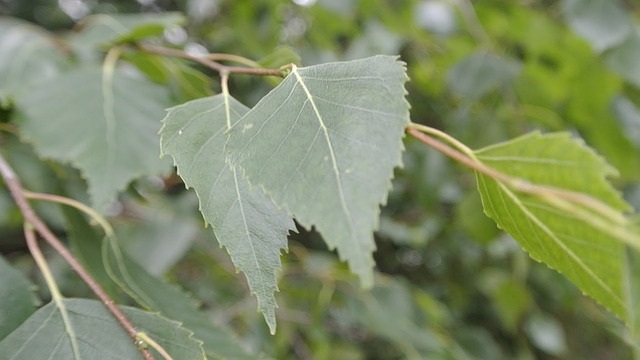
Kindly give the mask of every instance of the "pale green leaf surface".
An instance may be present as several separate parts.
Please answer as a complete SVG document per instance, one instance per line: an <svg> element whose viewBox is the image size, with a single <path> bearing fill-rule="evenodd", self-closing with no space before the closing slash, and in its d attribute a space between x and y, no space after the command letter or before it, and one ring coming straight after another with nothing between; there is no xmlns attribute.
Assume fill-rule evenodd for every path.
<svg viewBox="0 0 640 360"><path fill-rule="evenodd" d="M356 61L332 63L302 68L294 68L291 74L233 126L227 148L231 163L240 165L251 183L263 187L278 205L286 207L300 223L308 228L315 225L331 249L337 247L341 258L348 260L351 270L360 277L364 286L369 287L373 282L373 231L378 227L379 205L385 203L394 167L401 165L402 140L405 125L409 122L408 103L404 100L406 76L404 64L389 56L377 56Z"/></svg>
<svg viewBox="0 0 640 360"><path fill-rule="evenodd" d="M226 247L237 269L245 272L251 291L257 295L259 310L263 313L271 331L275 332L275 312L276 304L274 293L277 289L276 270L280 269L280 251L287 248L287 235L289 230L294 228L293 221L282 211L278 210L268 197L258 189L251 189L248 183L236 169L227 164L223 151L227 138L225 134L229 124L234 124L248 109L231 97L227 98L229 106L227 113L223 94L212 97L196 100L170 109L161 132L161 145L163 154L168 154L173 157L179 173L187 186L194 188L200 201L200 209L206 222L211 225L220 244Z"/></svg>
<svg viewBox="0 0 640 360"><path fill-rule="evenodd" d="M574 31L587 40L596 51L600 52L605 50L620 43L630 34L633 29L633 19L626 9L622 6L618 0L565 0L562 2L564 13L568 23Z"/></svg>
<svg viewBox="0 0 640 360"><path fill-rule="evenodd" d="M613 71L621 76L626 80L637 86L640 86L640 63L638 59L640 56L640 31L636 31L621 44L607 53L605 59L607 64Z"/></svg>
<svg viewBox="0 0 640 360"><path fill-rule="evenodd" d="M85 360L118 359L142 359L142 355L136 346L113 316L106 309L102 303L93 300L79 299L66 299L61 302L69 315L71 330L65 326L59 309L53 301L40 309L0 343L0 358L7 360L37 360L64 359ZM119 307L139 331L143 331L158 343L176 360L192 360L205 358L200 342L192 338L192 334L177 323L153 314L129 307ZM74 338L78 351L75 356L70 340ZM160 354L154 352L156 359L161 358Z"/></svg>
<svg viewBox="0 0 640 360"><path fill-rule="evenodd" d="M490 53L486 52L477 52L463 59L450 69L447 75L447 83L451 90L469 99L476 99L484 95L488 92L511 81L517 77L521 71L522 65L517 61Z"/></svg>
<svg viewBox="0 0 640 360"><path fill-rule="evenodd" d="M0 255L0 294L0 340L10 333L16 328L34 312L36 311L36 299L32 291L34 287L22 273L15 269Z"/></svg>
<svg viewBox="0 0 640 360"><path fill-rule="evenodd" d="M209 316L199 310L194 300L190 298L178 288L163 281L151 275L138 264L131 260L118 246L117 240L108 238L104 240L103 255L104 261L110 275L121 287L125 292L133 298L142 306L151 311L156 311L166 318L181 322L183 326L194 332L193 337L203 341L203 347L208 357L216 359L250 360L255 358L242 346L229 330L215 324Z"/></svg>
<svg viewBox="0 0 640 360"><path fill-rule="evenodd" d="M589 295L623 319L628 320L628 312L623 284L624 278L624 244L612 234L574 214L561 210L541 198L516 192L505 185L481 174L477 174L478 186L486 213L522 245L532 258L542 262L564 274L585 293ZM621 212L630 209L605 178L616 173L605 161L582 143L572 139L568 133L556 133L544 135L533 133L507 142L487 147L476 152L477 159L484 164L506 174L527 180L534 183L586 194Z"/></svg>
<svg viewBox="0 0 640 360"><path fill-rule="evenodd" d="M53 36L44 30L29 23L13 19L0 17L0 95L4 94L15 95L23 92L35 83L44 81L55 77L68 66L68 59L60 44L56 43Z"/></svg>
<svg viewBox="0 0 640 360"><path fill-rule="evenodd" d="M93 206L102 211L129 182L139 176L163 173L170 168L170 162L159 159L158 140L159 121L169 101L166 91L150 82L115 68L114 74L104 73L100 67L88 67L69 72L53 81L41 85L17 104L26 115L21 128L23 136L32 143L40 156L70 163L81 171L88 183Z"/></svg>

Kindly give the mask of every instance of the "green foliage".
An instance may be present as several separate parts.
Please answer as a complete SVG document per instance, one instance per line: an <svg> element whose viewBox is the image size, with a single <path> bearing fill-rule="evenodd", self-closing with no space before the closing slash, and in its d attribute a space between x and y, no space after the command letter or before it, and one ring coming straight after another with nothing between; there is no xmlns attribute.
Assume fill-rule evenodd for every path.
<svg viewBox="0 0 640 360"><path fill-rule="evenodd" d="M517 193L506 184L492 179L485 175L478 174L478 187L483 199L485 211L499 226L520 242L531 257L563 273L585 292L599 301L606 307L628 322L631 311L625 280L629 275L626 271L624 242L628 241L637 244L640 234L633 234L631 227L618 224L614 221L581 204L572 204L552 194L537 195ZM631 209L604 178L616 172L593 152L570 139L569 134L560 133L544 135L534 133L501 144L493 145L475 152L478 161L490 167L532 183L589 195L621 213L613 217L622 218L621 212Z"/></svg>
<svg viewBox="0 0 640 360"><path fill-rule="evenodd" d="M64 359L101 358L118 358L135 359L141 357L135 345L122 330L117 322L99 301L82 299L66 299L59 303L51 302L38 310L18 328L0 342L0 357L8 359L33 359L31 360L58 358ZM155 314L148 313L134 308L123 308L124 312L139 328L150 336L177 359L205 359L201 343L193 338L192 333L181 327L179 323L170 321ZM57 344L53 346L42 346L45 344ZM161 355L156 353L156 357Z"/></svg>
<svg viewBox="0 0 640 360"><path fill-rule="evenodd" d="M43 246L48 267L35 266L22 238L23 219L35 226L31 213L15 206L4 161L0 161L0 358L141 358L140 348L167 352L174 359L394 359L539 359L640 358L640 230L636 209L640 208L639 9L633 2L576 0L558 2L326 1L255 0L250 2L185 0L167 7L166 2L83 2L85 10L52 0L40 0L37 8L30 2L8 2L0 11L41 23L44 27L8 16L0 19L0 153L20 179L36 213L70 249L86 273L91 274L138 328L159 344L132 341L99 301L80 299L93 296L58 257ZM67 203L62 208L33 199ZM445 154L473 170L458 168Z"/></svg>
<svg viewBox="0 0 640 360"><path fill-rule="evenodd" d="M163 122L161 144L163 153L172 155L180 175L184 180L186 185L194 187L200 200L200 209L206 222L211 225L221 245L226 247L237 268L245 273L252 289L258 299L258 306L270 327L271 331L275 332L275 312L276 304L274 293L277 289L276 280L276 270L280 270L280 249L287 249L286 238L288 231L294 227L293 222L262 193L256 189L252 189L236 168L227 164L223 151L226 140L225 132L249 110L230 96L217 95L213 97L196 100L171 109Z"/></svg>
<svg viewBox="0 0 640 360"><path fill-rule="evenodd" d="M390 57L380 57L301 68L294 67L285 80L231 127L227 148L231 163L241 166L250 182L261 187L273 198L277 205L285 207L302 225L309 228L315 225L331 249L337 247L340 256L349 262L351 270L359 276L364 286L369 288L373 283L373 231L377 228L378 206L385 201L394 167L400 165L401 141L404 128L408 122L408 105L404 99L406 77L403 64Z"/></svg>

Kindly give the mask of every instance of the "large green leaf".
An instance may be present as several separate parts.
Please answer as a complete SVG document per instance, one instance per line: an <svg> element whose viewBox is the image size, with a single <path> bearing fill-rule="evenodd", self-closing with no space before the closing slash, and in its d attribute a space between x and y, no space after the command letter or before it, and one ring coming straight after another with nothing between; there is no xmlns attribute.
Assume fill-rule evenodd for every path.
<svg viewBox="0 0 640 360"><path fill-rule="evenodd" d="M212 97L196 100L170 109L161 132L161 145L163 154L168 154L173 157L179 173L186 185L195 189L200 201L200 209L206 222L211 225L220 244L226 247L237 269L245 273L252 291L258 297L258 306L273 333L275 329L275 312L276 304L274 293L277 289L276 270L280 269L280 250L287 248L286 237L289 230L294 228L293 222L284 212L277 209L267 196L258 189L250 189L249 184L234 167L227 164L223 153L224 145L227 139L225 131L249 110L230 96L218 95Z"/></svg>
<svg viewBox="0 0 640 360"><path fill-rule="evenodd" d="M39 155L70 163L81 170L89 185L89 191L94 207L101 210L133 179L139 176L157 174L169 169L170 163L159 159L158 140L159 121L169 103L166 90L131 73L116 69L88 67L69 72L53 81L43 84L22 99L18 104L26 115L21 128L23 136L32 143Z"/></svg>
<svg viewBox="0 0 640 360"><path fill-rule="evenodd" d="M597 213L578 206L573 208L563 208L547 198L515 191L508 185L481 174L476 174L485 212L503 229L519 242L531 257L546 264L562 273L577 285L582 291L591 296L624 320L629 320L626 291L624 285L626 276L624 264L625 248L623 241L637 242L640 238L622 240L616 231L621 225ZM475 153L480 162L503 173L526 180L532 183L589 195L620 214L631 209L604 178L617 172L585 145L573 140L568 133L556 133L545 135L533 133L507 142L481 149ZM628 233L633 233L629 226Z"/></svg>
<svg viewBox="0 0 640 360"><path fill-rule="evenodd" d="M409 122L408 103L404 100L406 76L404 64L389 56L377 56L355 61L331 63L301 68L294 67L290 75L233 126L227 148L231 163L240 165L251 183L263 187L279 206L284 206L303 225L309 228L315 224L330 248L337 247L341 258L348 260L351 270L360 276L364 286L371 286L373 282L372 268L374 263L371 255L375 248L372 233L378 227L379 205L385 203L394 167L401 165L402 140L405 125Z"/></svg>
<svg viewBox="0 0 640 360"><path fill-rule="evenodd" d="M226 359L249 360L254 358L238 341L228 330L215 324L209 316L199 310L194 300L188 297L176 287L168 284L151 275L139 265L130 259L118 246L117 239L105 239L103 251L105 263L112 278L131 296L141 305L151 311L156 311L167 318L181 322L185 327L194 332L194 337L204 342L203 347L208 356L218 359Z"/></svg>
<svg viewBox="0 0 640 360"><path fill-rule="evenodd" d="M14 95L27 89L36 82L41 82L57 76L68 64L67 54L63 51L62 46L56 42L52 35L40 28L19 20L0 17L0 96L4 93Z"/></svg>
<svg viewBox="0 0 640 360"><path fill-rule="evenodd" d="M64 318L60 307L52 302L41 308L18 328L0 343L0 358L10 360L85 359L89 360L110 359L142 359L139 349L124 331L113 315L108 312L102 303L93 300L77 299L65 299L60 303L64 308L68 317ZM156 315L133 308L121 307L121 309L137 328L145 333L162 346L174 360L192 360L205 358L200 342L191 337L192 333L181 327L179 323L173 322ZM160 354L154 352L155 358L161 358Z"/></svg>
<svg viewBox="0 0 640 360"><path fill-rule="evenodd" d="M10 266L3 257L0 256L0 296L0 340L10 333L16 328L34 312L36 311L36 299L32 291L33 286L22 273Z"/></svg>

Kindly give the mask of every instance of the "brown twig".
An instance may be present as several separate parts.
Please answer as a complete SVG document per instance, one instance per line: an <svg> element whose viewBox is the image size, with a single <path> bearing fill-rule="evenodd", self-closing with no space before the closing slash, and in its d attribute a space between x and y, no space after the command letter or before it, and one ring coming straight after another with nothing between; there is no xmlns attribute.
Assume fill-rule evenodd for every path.
<svg viewBox="0 0 640 360"><path fill-rule="evenodd" d="M23 193L24 191L19 179L13 170L1 154L0 157L0 174L9 190L16 204L20 210L26 222L32 225L33 227L50 246L52 246L89 287L116 319L135 344L138 340L138 332L135 327L103 289L82 266L78 261L58 239L42 220L37 215L29 204ZM138 347L145 360L154 360L153 356L148 350Z"/></svg>
<svg viewBox="0 0 640 360"><path fill-rule="evenodd" d="M149 53L186 59L198 63L222 74L227 73L243 74L263 76L274 76L283 77L283 71L279 69L269 69L249 67L231 66L224 65L216 61L212 60L210 56L206 55L202 56L193 55L181 50L146 44L138 44L137 48L142 51ZM218 59L220 54L216 54Z"/></svg>

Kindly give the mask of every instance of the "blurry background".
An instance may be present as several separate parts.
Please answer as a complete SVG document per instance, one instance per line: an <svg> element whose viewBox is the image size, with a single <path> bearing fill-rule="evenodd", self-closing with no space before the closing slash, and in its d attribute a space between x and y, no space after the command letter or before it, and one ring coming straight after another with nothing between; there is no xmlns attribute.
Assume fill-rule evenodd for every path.
<svg viewBox="0 0 640 360"><path fill-rule="evenodd" d="M388 204L382 210L380 231L376 234L378 282L373 292L361 292L353 275L328 251L317 234L302 230L291 238L278 293L278 334L270 336L242 277L234 269L227 255L207 240L214 235L201 224L196 198L176 178L139 180L124 196L112 220L120 229L123 245L134 258L153 273L176 282L202 300L213 321L231 326L249 347L277 359L631 359L622 325L556 272L529 259L519 245L484 216L472 173L410 138L406 141L405 169L398 169ZM20 17L63 35L72 31L87 16L98 13L155 13L178 10L186 15L187 23L164 33L166 42L195 51L234 53L256 60L299 55L303 65L365 57L376 54L399 54L408 67L412 121L442 129L475 149L532 131L570 131L603 154L621 173L614 181L637 210L640 206L640 5L634 1L590 0L539 1L459 0L132 0L112 1L82 0L0 0L0 14ZM0 189L0 251L21 268L36 274L20 237L21 221L4 188ZM230 92L247 105L254 105L274 84L255 77L233 76ZM60 169L40 165L26 149L20 171L30 175L30 190L52 191L47 178ZM61 263L57 268L66 295L84 295L88 292ZM40 208L53 225L62 221L55 207ZM202 91L202 96L219 91L215 76Z"/></svg>

